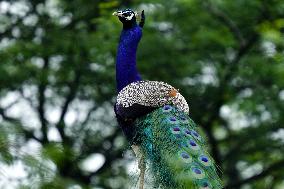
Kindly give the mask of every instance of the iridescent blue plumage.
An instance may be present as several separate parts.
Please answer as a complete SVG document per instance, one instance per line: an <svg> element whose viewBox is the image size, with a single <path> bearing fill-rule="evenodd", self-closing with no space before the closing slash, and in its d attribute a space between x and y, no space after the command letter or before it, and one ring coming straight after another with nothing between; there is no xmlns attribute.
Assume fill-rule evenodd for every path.
<svg viewBox="0 0 284 189"><path fill-rule="evenodd" d="M131 83L136 81L140 81L142 80L140 75L137 70L136 65L136 53L138 45L139 42L142 36L142 30L140 26L139 27L136 23L130 28L124 28L121 33L118 48L117 55L116 68L116 72L117 90L118 92L126 86Z"/></svg>

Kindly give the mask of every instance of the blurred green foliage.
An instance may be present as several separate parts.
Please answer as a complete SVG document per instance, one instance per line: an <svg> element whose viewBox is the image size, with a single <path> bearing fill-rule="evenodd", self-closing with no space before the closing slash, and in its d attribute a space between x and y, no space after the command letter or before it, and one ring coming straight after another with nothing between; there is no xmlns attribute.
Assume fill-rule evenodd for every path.
<svg viewBox="0 0 284 189"><path fill-rule="evenodd" d="M103 0L49 0L43 1L27 0L0 1L0 161L0 187L5 188L105 188L130 188L135 186L136 178L129 175L128 163L133 162L133 156L128 156L127 144L116 124L112 108L115 97L115 56L121 25L117 19L111 15L114 10L129 7L140 11L144 9L146 14L146 23L138 52L138 67L144 79L165 81L177 87L189 102L191 116L204 130L207 136L212 154L222 170L222 175L226 188L283 189L284 165L284 125L284 4L282 0L263 1L187 0L164 1L160 0L131 1ZM90 171L82 166L83 162L93 154L102 154L101 165ZM26 174L15 179L9 179L8 168L19 163ZM100 164L98 160L91 164Z"/></svg>

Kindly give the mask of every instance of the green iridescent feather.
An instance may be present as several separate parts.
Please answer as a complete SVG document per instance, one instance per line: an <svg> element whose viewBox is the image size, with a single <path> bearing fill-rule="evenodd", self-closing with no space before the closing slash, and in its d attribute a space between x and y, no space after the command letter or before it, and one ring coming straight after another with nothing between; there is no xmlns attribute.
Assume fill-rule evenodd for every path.
<svg viewBox="0 0 284 189"><path fill-rule="evenodd" d="M206 150L206 143L204 139L200 134L200 130L190 118L190 117L172 106L167 105L164 107L160 108L149 114L137 120L136 125L138 129L139 140L147 163L147 166L154 177L154 184L153 188L168 189L219 189L223 187L217 174L213 159L210 156Z"/></svg>

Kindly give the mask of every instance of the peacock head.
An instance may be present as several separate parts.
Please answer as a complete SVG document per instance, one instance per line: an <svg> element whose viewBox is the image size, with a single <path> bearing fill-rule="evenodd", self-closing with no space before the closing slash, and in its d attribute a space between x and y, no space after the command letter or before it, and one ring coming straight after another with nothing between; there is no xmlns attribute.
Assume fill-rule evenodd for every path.
<svg viewBox="0 0 284 189"><path fill-rule="evenodd" d="M132 11L134 10L129 9L125 9L123 10L117 11L112 14L116 16L117 16L122 23L124 28L125 29L130 28L137 25L136 20L139 15L137 14L139 13ZM140 16L144 17L144 11L142 11L142 15Z"/></svg>

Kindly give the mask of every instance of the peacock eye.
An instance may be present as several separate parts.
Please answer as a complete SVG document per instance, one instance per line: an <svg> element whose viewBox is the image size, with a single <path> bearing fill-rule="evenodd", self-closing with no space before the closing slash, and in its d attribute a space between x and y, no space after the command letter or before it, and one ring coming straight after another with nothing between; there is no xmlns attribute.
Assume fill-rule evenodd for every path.
<svg viewBox="0 0 284 189"><path fill-rule="evenodd" d="M123 13L124 18L125 17L130 16L130 13Z"/></svg>

